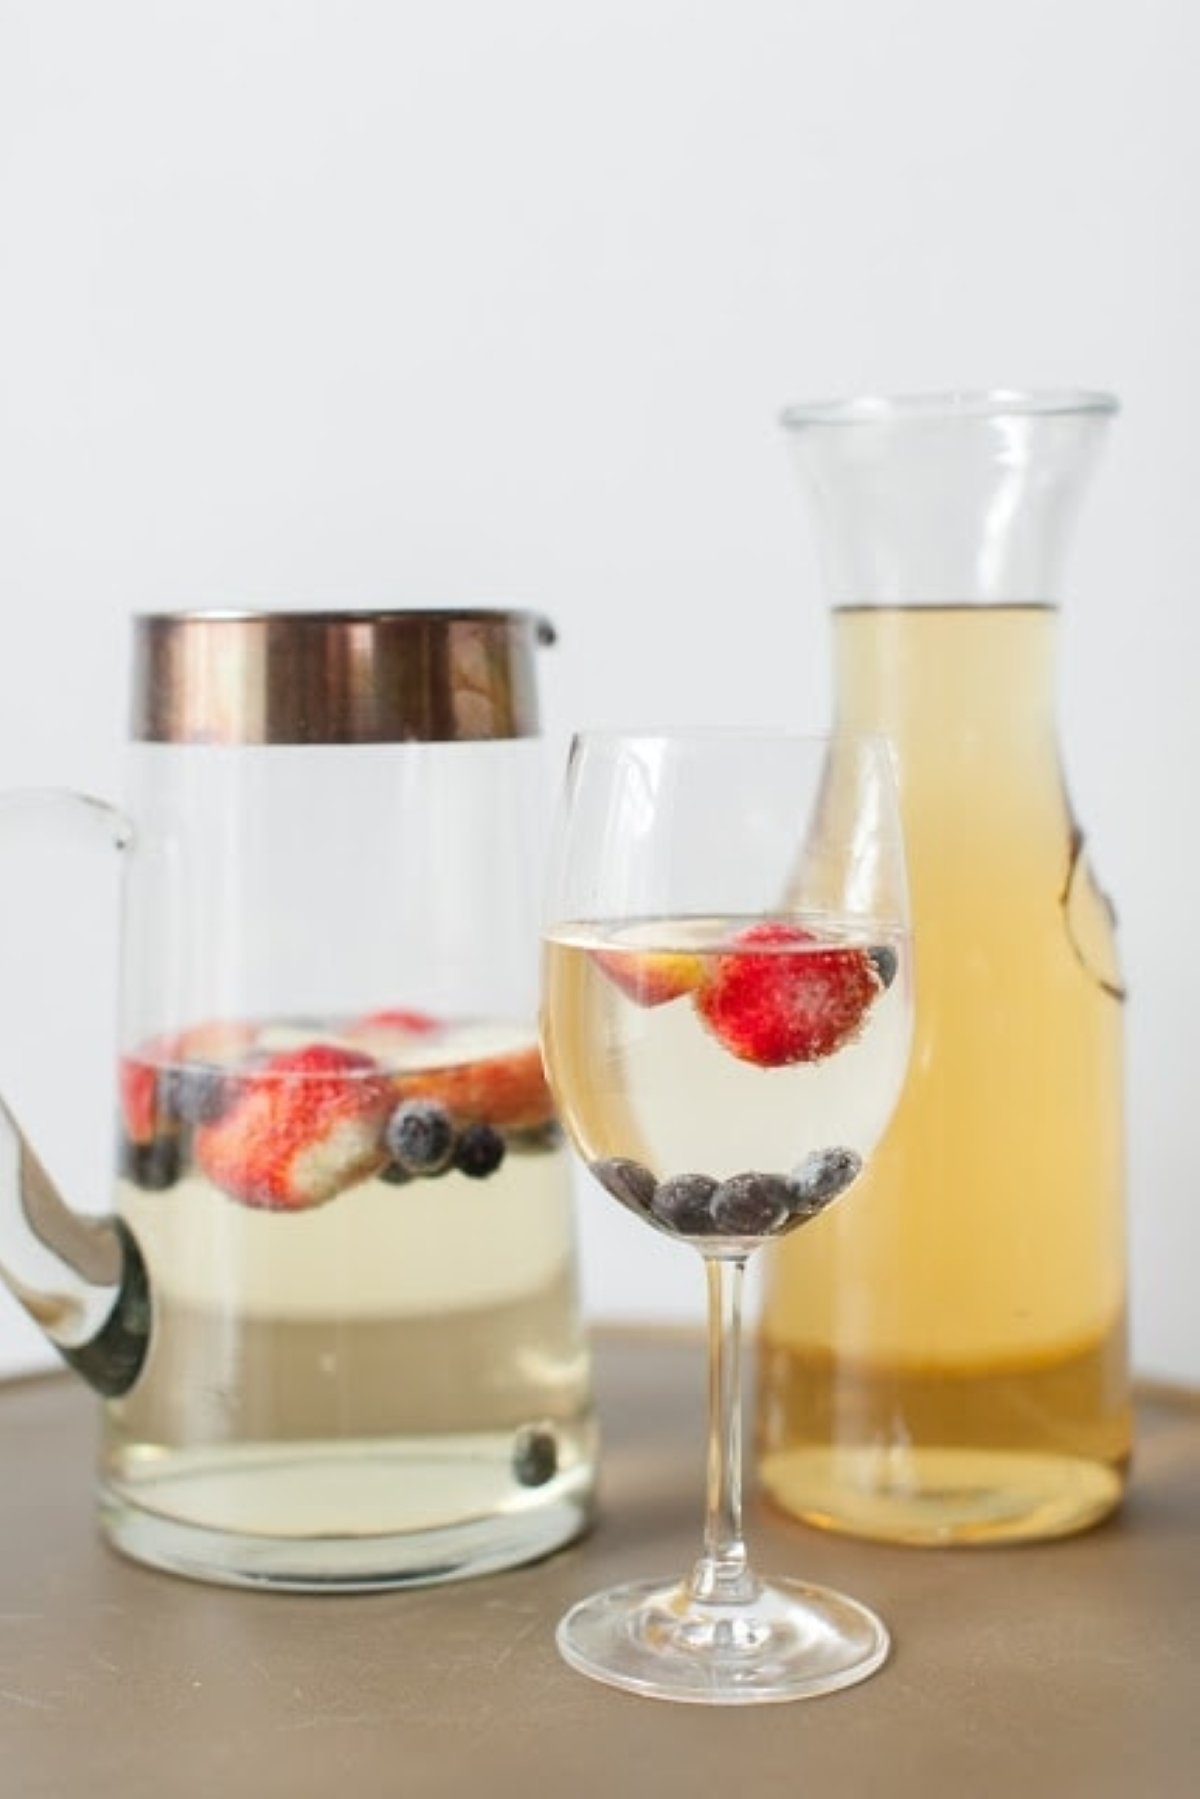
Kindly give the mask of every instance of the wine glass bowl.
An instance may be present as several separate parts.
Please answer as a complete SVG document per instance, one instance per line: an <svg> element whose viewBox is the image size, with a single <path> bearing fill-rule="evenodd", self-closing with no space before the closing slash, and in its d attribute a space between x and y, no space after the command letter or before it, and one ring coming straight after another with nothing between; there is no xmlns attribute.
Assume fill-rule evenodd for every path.
<svg viewBox="0 0 1200 1799"><path fill-rule="evenodd" d="M741 1527L740 1305L744 1263L757 1246L809 1225L849 1191L887 1122L902 1084L911 1026L911 982L902 840L888 750L880 740L751 732L580 736L572 749L551 864L543 956L542 1050L561 1115L576 1148L605 1191L645 1223L696 1248L706 1263L710 1318L708 1499L703 1552L688 1579L624 1586L576 1605L558 1630L565 1659L591 1676L653 1697L745 1704L811 1695L865 1678L888 1652L885 1628L858 1602L792 1581L761 1582L749 1567Z"/></svg>

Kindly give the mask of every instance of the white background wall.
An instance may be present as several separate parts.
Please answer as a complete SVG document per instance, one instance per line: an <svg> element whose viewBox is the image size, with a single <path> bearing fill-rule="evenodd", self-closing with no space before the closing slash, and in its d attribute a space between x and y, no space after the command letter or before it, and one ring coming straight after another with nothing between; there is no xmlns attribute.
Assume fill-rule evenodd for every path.
<svg viewBox="0 0 1200 1799"><path fill-rule="evenodd" d="M118 788L129 611L201 603L526 603L556 618L563 644L542 669L552 753L575 722L822 721L828 712L827 642L813 561L774 418L784 400L845 392L1001 384L1109 384L1127 404L1078 532L1064 630L1063 733L1074 796L1121 912L1128 983L1136 1356L1144 1371L1200 1380L1196 1017L1200 1016L1196 567L1200 564L1197 307L1200 11L1188 0L617 0L564 6L557 0L0 0L0 780ZM99 870L95 922L79 923L79 865L57 895L14 858L4 864L0 1083L21 1101L56 1173L101 1203L108 1146L109 937ZM677 1316L699 1308L693 1262L591 1195L581 1196L588 1303L595 1313ZM9 1305L0 1328L2 1366L37 1358L36 1337Z"/></svg>

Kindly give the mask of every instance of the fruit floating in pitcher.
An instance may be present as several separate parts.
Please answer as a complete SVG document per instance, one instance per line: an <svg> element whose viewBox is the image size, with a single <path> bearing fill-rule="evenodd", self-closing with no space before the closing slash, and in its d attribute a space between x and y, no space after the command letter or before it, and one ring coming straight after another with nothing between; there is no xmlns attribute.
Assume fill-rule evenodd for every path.
<svg viewBox="0 0 1200 1799"><path fill-rule="evenodd" d="M509 1154L552 1149L561 1141L537 1046L527 1030L495 1023L441 1021L424 1012L392 1008L347 1021L208 1025L150 1040L120 1062L118 1077L123 1173L138 1189L167 1192L192 1171L239 1205L261 1211L298 1212L323 1206L362 1182L377 1178L397 1187L457 1175L477 1184L497 1172Z"/></svg>

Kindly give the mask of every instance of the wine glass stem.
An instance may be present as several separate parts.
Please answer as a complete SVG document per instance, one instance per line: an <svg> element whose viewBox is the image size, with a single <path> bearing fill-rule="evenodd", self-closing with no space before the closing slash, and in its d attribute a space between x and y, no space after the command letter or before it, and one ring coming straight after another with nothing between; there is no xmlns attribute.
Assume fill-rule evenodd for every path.
<svg viewBox="0 0 1200 1799"><path fill-rule="evenodd" d="M759 1586L750 1571L742 1531L742 1389L741 1384L742 1298L745 1257L705 1257L708 1292L708 1429L706 1513L703 1555L694 1566L688 1585L691 1598L707 1603L743 1604L755 1597Z"/></svg>

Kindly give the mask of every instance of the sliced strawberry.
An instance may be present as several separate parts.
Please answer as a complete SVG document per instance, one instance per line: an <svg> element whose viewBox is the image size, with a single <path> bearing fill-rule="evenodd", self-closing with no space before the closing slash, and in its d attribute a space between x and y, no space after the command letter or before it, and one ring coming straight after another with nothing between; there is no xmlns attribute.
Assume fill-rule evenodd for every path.
<svg viewBox="0 0 1200 1799"><path fill-rule="evenodd" d="M353 1037L361 1033L378 1031L391 1032L409 1036L422 1036L443 1029L442 1021L427 1013L412 1009L391 1008L377 1011L356 1019L345 1028L345 1035Z"/></svg>
<svg viewBox="0 0 1200 1799"><path fill-rule="evenodd" d="M544 1125L553 1115L553 1103L545 1079L540 1052L534 1044L505 1053L444 1066L423 1068L394 1077L393 1088L401 1099L422 1097L437 1100L459 1122L485 1122L500 1128L522 1130Z"/></svg>
<svg viewBox="0 0 1200 1799"><path fill-rule="evenodd" d="M201 1169L224 1192L250 1207L297 1211L322 1204L378 1168L385 1158L381 1130L395 1102L393 1087L372 1057L320 1043L273 1055L252 1070L236 1077L236 1096L220 1118L197 1129L194 1154Z"/></svg>
<svg viewBox="0 0 1200 1799"><path fill-rule="evenodd" d="M339 1037L387 1064L404 1063L411 1055L415 1045L427 1044L446 1028L443 1021L425 1012L410 1009L391 1008L380 1010L352 1020L340 1030Z"/></svg>
<svg viewBox="0 0 1200 1799"><path fill-rule="evenodd" d="M140 1147L148 1145L155 1137L158 1124L158 1070L154 1063L130 1056L120 1058L118 1069L118 1100L125 1133L131 1143Z"/></svg>
<svg viewBox="0 0 1200 1799"><path fill-rule="evenodd" d="M824 942L800 927L766 921L740 932L729 951L713 957L694 999L699 1016L718 1041L737 1058L764 1068L818 1060L832 1054L857 1034L867 1010L884 985L866 950Z"/></svg>
<svg viewBox="0 0 1200 1799"><path fill-rule="evenodd" d="M621 950L594 950L592 959L626 995L641 1007L655 1007L674 1000L699 986L703 973L703 962L697 955L681 952Z"/></svg>

